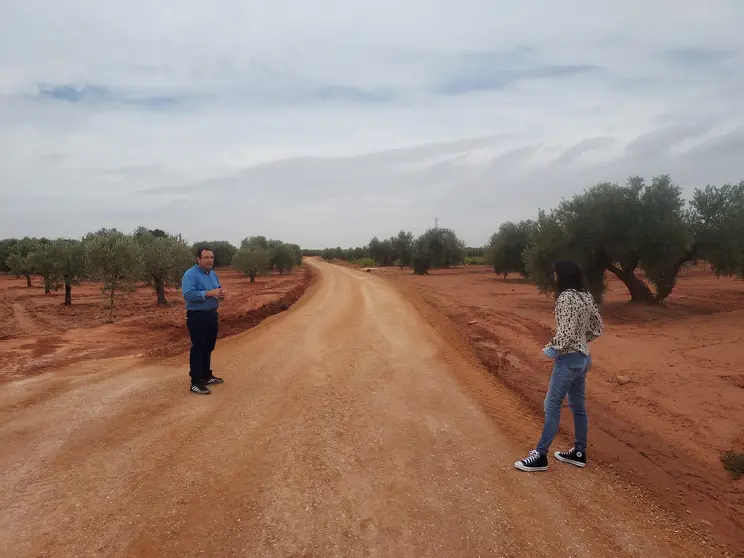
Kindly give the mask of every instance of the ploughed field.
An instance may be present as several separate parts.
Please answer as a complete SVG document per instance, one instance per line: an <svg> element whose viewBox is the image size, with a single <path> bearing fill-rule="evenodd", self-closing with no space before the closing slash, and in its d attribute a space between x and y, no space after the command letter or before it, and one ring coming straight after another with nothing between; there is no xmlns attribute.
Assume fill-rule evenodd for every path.
<svg viewBox="0 0 744 558"><path fill-rule="evenodd" d="M27 288L25 279L0 274L0 357L3 363L0 373L0 382L21 378L79 361L133 355L159 357L176 355L188 350L189 343L185 320L185 308L180 289L166 289L167 306L157 306L155 293L152 287L142 285L132 292L116 298L114 323L107 323L109 315L100 284L87 282L72 287L72 306L64 307L64 289L45 295L41 277L32 277L32 288ZM226 269L217 269L221 282L229 294L221 308L220 338L249 328L268 316L287 308L300 297L310 280L310 270L296 267L290 274L261 276L252 285L245 275Z"/></svg>

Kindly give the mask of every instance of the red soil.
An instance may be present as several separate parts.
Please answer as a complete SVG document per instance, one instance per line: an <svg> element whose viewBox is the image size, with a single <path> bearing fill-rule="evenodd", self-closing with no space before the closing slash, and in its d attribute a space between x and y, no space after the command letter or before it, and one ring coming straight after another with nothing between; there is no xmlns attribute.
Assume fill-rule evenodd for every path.
<svg viewBox="0 0 744 558"><path fill-rule="evenodd" d="M188 349L189 343L183 299L178 289L167 289L166 294L169 304L163 307L157 307L154 289L143 285L118 299L115 304L114 323L107 323L108 313L99 285L88 283L72 287L72 307L65 308L63 290L45 295L40 278L34 278L32 288L27 288L25 279L0 274L0 357L3 363L0 381L8 381L74 362L136 354L151 357L161 357L179 354ZM286 309L300 297L310 282L310 270L300 268L289 274L260 277L252 285L247 277L231 270L218 270L219 278L229 295L220 308L220 337L232 335L254 326L266 317Z"/></svg>
<svg viewBox="0 0 744 558"><path fill-rule="evenodd" d="M653 492L661 503L735 548L744 548L744 478L736 482L723 467L719 455L726 450L744 451L744 281L717 277L702 266L683 271L676 289L664 305L652 306L629 304L627 290L613 277L608 277L609 290L602 308L606 334L593 344L593 368L589 375L587 401L590 418L590 457L611 464L616 470ZM550 373L550 361L540 352L554 329L553 299L539 294L534 286L515 276L504 279L482 266L442 271L433 271L427 276L414 276L410 271L387 268L374 271L420 293L425 300L455 321L488 368L505 384L526 400L540 416ZM570 437L573 427L569 410L565 407L560 428ZM534 432L534 439L524 439L524 451L534 447L540 432ZM616 377L625 375L631 380L622 386Z"/></svg>

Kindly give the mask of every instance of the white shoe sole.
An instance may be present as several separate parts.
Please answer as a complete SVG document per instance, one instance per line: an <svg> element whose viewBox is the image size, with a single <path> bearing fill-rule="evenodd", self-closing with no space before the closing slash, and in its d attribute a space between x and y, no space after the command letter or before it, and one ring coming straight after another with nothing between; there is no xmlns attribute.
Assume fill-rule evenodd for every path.
<svg viewBox="0 0 744 558"><path fill-rule="evenodd" d="M571 464L578 467L582 468L586 468L586 463L579 462L564 458L560 456L558 452L554 452L554 457L559 461L565 463Z"/></svg>
<svg viewBox="0 0 744 558"><path fill-rule="evenodd" d="M522 471L529 472L534 472L547 471L548 467L547 466L543 467L528 467L522 464L520 460L514 464L516 468Z"/></svg>

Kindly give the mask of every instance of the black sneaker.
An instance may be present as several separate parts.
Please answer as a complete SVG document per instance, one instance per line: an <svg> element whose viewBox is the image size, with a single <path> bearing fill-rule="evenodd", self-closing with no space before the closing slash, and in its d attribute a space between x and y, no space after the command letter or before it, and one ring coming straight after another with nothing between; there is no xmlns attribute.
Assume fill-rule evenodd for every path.
<svg viewBox="0 0 744 558"><path fill-rule="evenodd" d="M204 386L193 384L192 384L189 390L193 393L204 395L208 395L212 393L211 392L210 390Z"/></svg>
<svg viewBox="0 0 744 558"><path fill-rule="evenodd" d="M555 452L554 456L558 460L562 462L571 464L582 468L586 467L586 453L578 451L574 448L573 448L567 452Z"/></svg>
<svg viewBox="0 0 744 558"><path fill-rule="evenodd" d="M205 383L208 385L211 385L224 383L224 379L218 377L212 376L211 376L209 380Z"/></svg>
<svg viewBox="0 0 744 558"><path fill-rule="evenodd" d="M537 471L548 471L548 461L546 455L542 455L535 450L532 450L527 458L518 461L514 464L517 469L528 472Z"/></svg>

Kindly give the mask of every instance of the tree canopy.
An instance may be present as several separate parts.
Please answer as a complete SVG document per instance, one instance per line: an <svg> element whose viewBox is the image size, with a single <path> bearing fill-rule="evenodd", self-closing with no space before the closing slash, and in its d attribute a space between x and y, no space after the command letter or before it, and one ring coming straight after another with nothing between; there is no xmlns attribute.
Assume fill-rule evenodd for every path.
<svg viewBox="0 0 744 558"><path fill-rule="evenodd" d="M16 246L18 242L17 238L8 238L0 240L0 272L12 272L8 264L7 265L7 260L11 255L16 253Z"/></svg>
<svg viewBox="0 0 744 558"><path fill-rule="evenodd" d="M498 231L491 236L486 252L487 261L493 268L496 273L506 276L510 273L518 273L526 278L527 274L522 254L529 244L530 236L535 225L534 221L528 220L517 223L507 222L501 225Z"/></svg>
<svg viewBox="0 0 744 558"><path fill-rule="evenodd" d="M402 230L395 236L383 240L374 236L366 246L344 249L340 247L323 249L318 251L304 250L305 255L319 255L328 260L342 260L359 263L369 258L378 266L386 266L397 265L401 267L414 267L414 272L426 273L431 268L445 268L462 264L466 253L465 243L460 240L453 230L444 228L431 228L417 238L409 231ZM483 249L472 249L476 253L481 254Z"/></svg>
<svg viewBox="0 0 744 558"><path fill-rule="evenodd" d="M214 254L214 268L226 267L231 264L233 256L237 251L237 247L227 241L200 241L192 244L192 253L195 253L198 248L210 247Z"/></svg>
<svg viewBox="0 0 744 558"><path fill-rule="evenodd" d="M743 235L744 217L744 184L696 189L691 204L685 204L680 186L672 183L669 175L659 175L649 185L640 177L631 177L623 187L613 183L601 183L563 202L550 213L540 212L523 257L527 275L544 291L553 291L552 264L561 259L573 259L583 270L588 286L596 297L602 297L605 288L604 273L608 271L616 276L627 286L632 302L662 302L672 293L681 266L700 259L710 262L719 274L742 276L744 267Z"/></svg>
<svg viewBox="0 0 744 558"><path fill-rule="evenodd" d="M267 269L275 269L281 274L291 270L293 266L302 264L303 250L296 244L289 244L277 239L270 239L261 235L254 235L241 240L241 248L243 254L237 263L236 269L243 271L254 281L256 274L260 274L263 266L263 255L265 254L268 259Z"/></svg>
<svg viewBox="0 0 744 558"><path fill-rule="evenodd" d="M271 251L271 261L275 269L281 274L291 271L293 266L296 265L296 255L293 249L285 244L281 244L274 247Z"/></svg>
<svg viewBox="0 0 744 558"><path fill-rule="evenodd" d="M712 265L718 275L736 275L744 279L744 180L737 184L727 184L720 187L708 186L702 189L696 189L691 202L690 218L698 254Z"/></svg>
<svg viewBox="0 0 744 558"><path fill-rule="evenodd" d="M72 287L83 279L102 282L109 309L109 319L113 320L116 295L131 291L142 281L153 285L158 305L167 304L166 286L179 286L184 272L195 263L196 247L209 247L214 251L216 260L221 266L231 262L236 248L227 241L201 242L190 245L179 235L169 233L161 228L152 229L142 226L129 235L115 229L104 228L86 235L81 239L60 238L55 240L28 237L0 239L1 270L26 278L28 287L32 287L32 276L41 275L44 281L45 293L49 294L64 285L64 305L72 305ZM254 278L256 274L265 273L274 266L282 274L302 263L303 250L296 244L290 244L260 236L252 236L240 243L247 247L235 261L235 268Z"/></svg>
<svg viewBox="0 0 744 558"><path fill-rule="evenodd" d="M18 276L25 276L28 288L32 286L31 278L31 274L34 273L32 264L34 258L32 254L37 251L49 241L42 239L28 237L24 237L16 241L12 244L12 252L5 258L5 264L10 272ZM7 249L10 249L11 244L7 243Z"/></svg>
<svg viewBox="0 0 744 558"><path fill-rule="evenodd" d="M34 252L29 253L26 259L27 265L31 272L41 276L44 282L44 288L45 294L49 294L53 289L57 289L60 285L59 280L60 278L57 272L58 265L54 257L54 253L53 244L41 244L36 247Z"/></svg>
<svg viewBox="0 0 744 558"><path fill-rule="evenodd" d="M139 227L135 231L133 236L139 246L142 256L142 266L143 278L152 282L157 298L157 304L162 305L168 304L165 294L165 286L179 284L184 272L194 264L194 255L189 245L178 236L171 235L159 229L149 230L144 227Z"/></svg>
<svg viewBox="0 0 744 558"><path fill-rule="evenodd" d="M113 322L115 295L120 292L130 290L134 287L136 280L142 277L144 266L141 249L138 243L133 236L125 234L115 229L103 229L89 234L84 238L85 248L85 258L88 275L92 278L102 281L103 285L102 290L109 296L109 319Z"/></svg>
<svg viewBox="0 0 744 558"><path fill-rule="evenodd" d="M392 247L399 267L408 267L413 265L414 241L414 237L412 233L401 230L397 236L391 238Z"/></svg>
<svg viewBox="0 0 744 558"><path fill-rule="evenodd" d="M250 277L250 281L254 282L256 276L268 273L270 266L270 258L268 252L259 245L241 247L233 258L232 266L236 271L240 271Z"/></svg>
<svg viewBox="0 0 744 558"><path fill-rule="evenodd" d="M85 270L85 249L83 243L77 240L69 239L57 239L51 244L49 254L54 263L55 275L61 279L65 288L65 305L70 306L72 302L71 293L72 285L80 280L84 276Z"/></svg>

